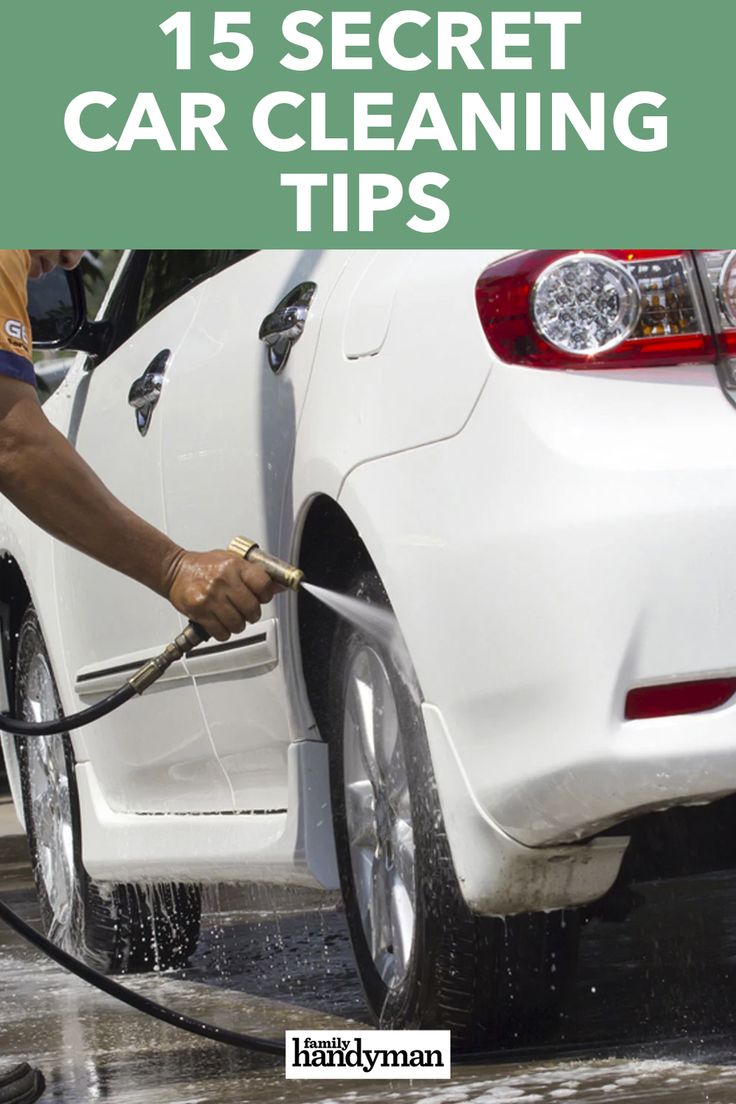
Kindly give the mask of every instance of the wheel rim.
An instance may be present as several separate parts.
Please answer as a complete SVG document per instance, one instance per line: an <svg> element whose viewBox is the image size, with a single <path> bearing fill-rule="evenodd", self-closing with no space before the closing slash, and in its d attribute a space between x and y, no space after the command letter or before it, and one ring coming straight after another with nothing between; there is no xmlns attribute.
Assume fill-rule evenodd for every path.
<svg viewBox="0 0 736 1104"><path fill-rule="evenodd" d="M49 935L58 945L68 944L71 931L75 881L74 866L72 814L67 765L63 736L33 737L26 741L29 796L38 871L51 913ZM45 655L36 654L30 661L25 679L23 709L24 719L35 722L54 719L60 715L52 673Z"/></svg>
<svg viewBox="0 0 736 1104"><path fill-rule="evenodd" d="M356 896L364 935L378 974L387 987L396 988L407 974L414 942L416 918L415 844L408 780L396 700L384 662L374 648L363 644L353 655L348 668L343 734L346 823Z"/></svg>

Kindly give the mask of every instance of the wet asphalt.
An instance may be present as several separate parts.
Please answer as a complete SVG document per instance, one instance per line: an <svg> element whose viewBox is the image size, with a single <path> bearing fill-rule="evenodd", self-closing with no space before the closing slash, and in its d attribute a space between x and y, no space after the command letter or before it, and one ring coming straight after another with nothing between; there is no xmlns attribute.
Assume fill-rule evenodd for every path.
<svg viewBox="0 0 736 1104"><path fill-rule="evenodd" d="M62 972L5 929L0 929L0 1051L4 1063L28 1057L43 1068L49 1084L44 1100L75 1104L102 1100L156 1104L220 1104L402 1101L435 1104L533 1104L655 1101L736 1103L736 874L718 872L637 886L642 904L622 923L591 921L584 930L579 980L562 1013L546 1035L471 1065L455 1068L451 1082L285 1081L279 1059L246 1055L187 1035L137 1014ZM278 1038L285 1027L308 1029L367 1026L368 1017L354 969L344 920L336 898L272 888L216 887L205 894L204 936L187 971L127 979L129 984L164 1004L236 1030ZM38 916L25 846L7 807L0 806L0 896L32 923Z"/></svg>

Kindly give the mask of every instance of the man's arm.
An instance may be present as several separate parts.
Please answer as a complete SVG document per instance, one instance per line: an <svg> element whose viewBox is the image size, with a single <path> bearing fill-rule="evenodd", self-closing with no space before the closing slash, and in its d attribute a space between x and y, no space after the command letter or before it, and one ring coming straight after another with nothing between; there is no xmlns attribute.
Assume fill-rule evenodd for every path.
<svg viewBox="0 0 736 1104"><path fill-rule="evenodd" d="M169 600L182 614L199 622L218 641L243 630L246 622L260 619L260 605L271 600L275 587L269 577L259 568L228 552L193 553L185 551L115 498L61 433L52 426L43 412L34 391L27 383L0 377L0 491L34 522L57 538L143 584Z"/></svg>

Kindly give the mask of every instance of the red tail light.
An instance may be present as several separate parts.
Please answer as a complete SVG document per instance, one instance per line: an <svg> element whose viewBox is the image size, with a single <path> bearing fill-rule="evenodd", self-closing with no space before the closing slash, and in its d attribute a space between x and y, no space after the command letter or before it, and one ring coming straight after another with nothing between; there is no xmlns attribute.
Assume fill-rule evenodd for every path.
<svg viewBox="0 0 736 1104"><path fill-rule="evenodd" d="M550 369L631 368L716 361L717 353L709 307L702 294L695 255L689 251L604 250L600 251L533 251L515 254L487 268L475 287L477 304L484 332L497 357L510 363ZM736 356L736 261L729 275L734 314L730 318L722 311L725 322L720 341L731 342ZM706 255L720 260L718 279L723 284L724 259L734 256L728 250Z"/></svg>

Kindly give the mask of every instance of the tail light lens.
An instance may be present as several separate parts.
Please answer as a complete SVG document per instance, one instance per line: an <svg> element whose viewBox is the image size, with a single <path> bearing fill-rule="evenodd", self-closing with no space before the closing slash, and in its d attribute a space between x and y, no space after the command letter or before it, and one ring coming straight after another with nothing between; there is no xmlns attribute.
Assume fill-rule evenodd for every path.
<svg viewBox="0 0 736 1104"><path fill-rule="evenodd" d="M590 254L579 254L560 258L549 265L536 280L531 297L532 322L539 336L560 352L583 356L595 356L614 348L635 333L641 312L641 295L637 281L627 267L612 258Z"/></svg>
<svg viewBox="0 0 736 1104"><path fill-rule="evenodd" d="M550 369L629 368L699 362L715 362L716 347L701 294L693 254L688 251L613 251L535 251L516 254L488 268L477 283L476 298L481 322L488 341L500 359L512 363ZM736 319L736 259L729 286Z"/></svg>

